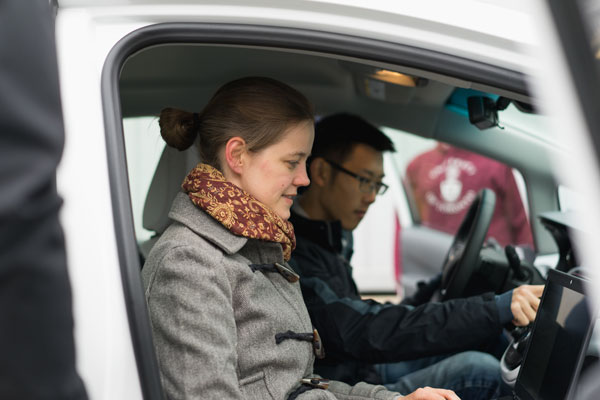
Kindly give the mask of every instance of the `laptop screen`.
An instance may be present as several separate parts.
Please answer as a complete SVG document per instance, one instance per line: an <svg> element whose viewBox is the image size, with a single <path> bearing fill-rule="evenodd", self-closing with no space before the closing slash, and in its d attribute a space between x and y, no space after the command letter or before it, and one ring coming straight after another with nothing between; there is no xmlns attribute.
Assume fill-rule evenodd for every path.
<svg viewBox="0 0 600 400"><path fill-rule="evenodd" d="M591 314L586 300L583 293L583 280L566 274L551 270L537 315L529 346L522 365L516 384L515 391L520 398L539 400L565 400L572 390L572 383L576 379L583 360L591 332Z"/></svg>

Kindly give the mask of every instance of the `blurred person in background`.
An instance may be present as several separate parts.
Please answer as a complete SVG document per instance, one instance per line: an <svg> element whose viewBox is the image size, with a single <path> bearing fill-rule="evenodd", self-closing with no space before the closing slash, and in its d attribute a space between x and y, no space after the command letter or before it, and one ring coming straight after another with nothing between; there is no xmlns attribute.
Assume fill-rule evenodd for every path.
<svg viewBox="0 0 600 400"><path fill-rule="evenodd" d="M17 400L40 399L78 400L88 398L83 383L76 371L71 290L67 272L63 233L58 216L62 201L58 195L56 185L56 169L62 154L64 136L54 37L54 21L48 0L25 1L19 0L0 0L0 327L0 398Z"/></svg>
<svg viewBox="0 0 600 400"><path fill-rule="evenodd" d="M491 188L496 195L496 206L486 238L493 238L502 248L508 244L526 246L533 250L533 239L526 212L511 168L502 163L472 152L439 142L435 148L419 155L408 164L406 171L406 177L412 192L423 225L454 235L457 231L469 207L479 191L484 188Z"/></svg>

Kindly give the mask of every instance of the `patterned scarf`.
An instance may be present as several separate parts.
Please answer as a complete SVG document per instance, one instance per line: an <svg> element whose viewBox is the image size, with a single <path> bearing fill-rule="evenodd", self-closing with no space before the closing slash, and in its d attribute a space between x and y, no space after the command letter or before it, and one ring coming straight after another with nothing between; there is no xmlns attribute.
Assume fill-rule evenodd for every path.
<svg viewBox="0 0 600 400"><path fill-rule="evenodd" d="M213 217L234 234L240 236L274 242L281 243L285 261L289 260L296 243L292 224L278 216L274 211L234 184L227 181L221 172L207 164L200 163L188 174L181 186L193 203Z"/></svg>

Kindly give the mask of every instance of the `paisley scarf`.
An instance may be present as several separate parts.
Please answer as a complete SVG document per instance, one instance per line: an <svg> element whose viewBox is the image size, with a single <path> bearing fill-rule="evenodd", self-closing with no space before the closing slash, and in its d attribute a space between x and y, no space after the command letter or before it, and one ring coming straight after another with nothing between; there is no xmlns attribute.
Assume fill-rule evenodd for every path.
<svg viewBox="0 0 600 400"><path fill-rule="evenodd" d="M182 187L194 204L206 212L219 222L235 235L256 239L280 243L283 249L284 259L288 262L296 243L292 224L278 216L274 211L234 184L225 180L224 174L208 164L200 163L190 172L184 180Z"/></svg>

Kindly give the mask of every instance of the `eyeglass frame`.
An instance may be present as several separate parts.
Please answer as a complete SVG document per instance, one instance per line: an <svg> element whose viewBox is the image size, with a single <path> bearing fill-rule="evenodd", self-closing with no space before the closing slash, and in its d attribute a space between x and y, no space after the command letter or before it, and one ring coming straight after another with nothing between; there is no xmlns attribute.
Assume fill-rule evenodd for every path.
<svg viewBox="0 0 600 400"><path fill-rule="evenodd" d="M382 195L389 189L388 185L382 182L378 182L355 173L348 170L343 167L335 162L327 159L323 159L334 168L358 180L359 184L359 190L363 193L370 193L375 191L376 195ZM368 185L368 190L363 189L364 185Z"/></svg>

